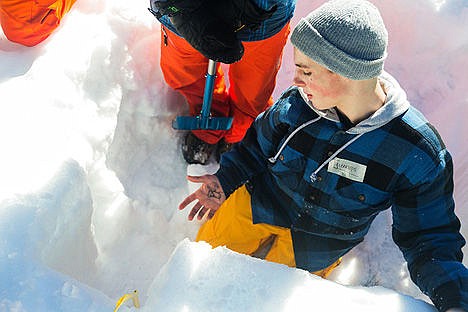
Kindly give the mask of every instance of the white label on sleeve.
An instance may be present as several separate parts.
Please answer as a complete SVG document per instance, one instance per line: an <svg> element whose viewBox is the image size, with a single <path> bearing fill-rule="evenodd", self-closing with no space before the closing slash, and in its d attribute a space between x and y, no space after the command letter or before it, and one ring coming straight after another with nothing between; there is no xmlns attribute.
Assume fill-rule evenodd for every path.
<svg viewBox="0 0 468 312"><path fill-rule="evenodd" d="M363 182L367 166L349 160L337 158L335 158L329 162L328 167L328 172L334 173L351 180L359 182Z"/></svg>

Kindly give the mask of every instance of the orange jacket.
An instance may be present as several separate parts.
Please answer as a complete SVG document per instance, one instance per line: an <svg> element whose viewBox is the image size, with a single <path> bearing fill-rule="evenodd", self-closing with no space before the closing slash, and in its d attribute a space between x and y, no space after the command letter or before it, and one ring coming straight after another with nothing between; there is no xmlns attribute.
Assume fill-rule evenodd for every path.
<svg viewBox="0 0 468 312"><path fill-rule="evenodd" d="M76 0L0 0L0 23L6 37L11 41L27 46L34 46L46 39L58 26L62 18L70 9Z"/></svg>

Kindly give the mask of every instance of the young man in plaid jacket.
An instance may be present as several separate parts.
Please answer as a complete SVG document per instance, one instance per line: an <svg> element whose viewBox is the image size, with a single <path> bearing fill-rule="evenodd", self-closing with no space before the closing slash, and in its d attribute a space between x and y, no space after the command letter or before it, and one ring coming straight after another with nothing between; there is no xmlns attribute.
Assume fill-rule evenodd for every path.
<svg viewBox="0 0 468 312"><path fill-rule="evenodd" d="M180 210L196 200L188 219L207 214L210 219L200 229L197 240L207 241L214 246L224 245L240 253L253 254L266 242L271 242L265 259L305 269L325 277L342 256L363 240L378 212L391 208L393 215L393 239L405 256L412 279L440 311L468 311L468 270L461 262L464 239L460 233L460 223L454 212L452 160L439 135L419 111L410 105L404 92L395 79L383 70L388 40L387 32L377 8L365 0L331 0L301 20L292 33L291 41L294 46L296 70L293 84L273 106L258 117L241 142L223 156L217 174L198 177L188 177L191 181L203 183L199 190L188 196L180 205Z"/></svg>

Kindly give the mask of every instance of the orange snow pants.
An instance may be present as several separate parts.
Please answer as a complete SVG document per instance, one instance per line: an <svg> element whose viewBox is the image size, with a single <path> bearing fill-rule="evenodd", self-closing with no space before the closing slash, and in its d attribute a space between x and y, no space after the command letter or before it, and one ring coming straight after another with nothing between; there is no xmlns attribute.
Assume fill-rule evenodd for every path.
<svg viewBox="0 0 468 312"><path fill-rule="evenodd" d="M281 64L283 49L286 43L290 28L288 23L280 32L271 37L261 41L243 42L245 52L241 60L228 66L229 91L227 88L222 67L218 65L215 82L211 111L213 116L233 116L233 124L229 131L218 130L197 130L192 132L200 139L210 144L215 144L222 138L229 143L239 142L257 115L273 104L272 93L276 83L276 77ZM198 115L201 110L206 76L208 65L208 60L181 37L162 26L161 43L161 54L160 65L165 79L169 86L178 91L185 97L189 106L189 111L192 116Z"/></svg>
<svg viewBox="0 0 468 312"><path fill-rule="evenodd" d="M204 241L209 243L212 247L225 246L232 250L243 254L254 255L267 241L271 241L269 252L263 258L269 261L287 265L291 267L295 267L295 259L290 229L262 223L254 225L252 221L251 196L244 185L232 194L229 197L218 210L212 218L202 225L196 237L196 241ZM311 273L325 278L338 266L342 259L340 259L329 267L319 271Z"/></svg>
<svg viewBox="0 0 468 312"><path fill-rule="evenodd" d="M34 46L46 39L59 25L62 18L70 9L76 0L0 0L0 22L5 36L11 41L27 46Z"/></svg>

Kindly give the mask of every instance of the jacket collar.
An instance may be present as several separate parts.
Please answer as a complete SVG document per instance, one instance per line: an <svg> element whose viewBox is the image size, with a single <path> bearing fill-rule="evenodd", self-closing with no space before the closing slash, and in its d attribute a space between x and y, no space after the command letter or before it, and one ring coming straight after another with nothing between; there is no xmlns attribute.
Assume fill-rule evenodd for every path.
<svg viewBox="0 0 468 312"><path fill-rule="evenodd" d="M379 81L383 83L384 90L387 95L384 105L372 115L346 131L347 133L354 134L359 134L369 132L380 127L381 127L402 114L407 111L410 105L407 99L405 91L400 86L396 80L391 75L384 71L379 77ZM307 98L306 94L303 92L302 88L298 88L302 97L311 109L321 117L335 122L339 122L339 118L335 109L319 110L313 106L311 102Z"/></svg>

